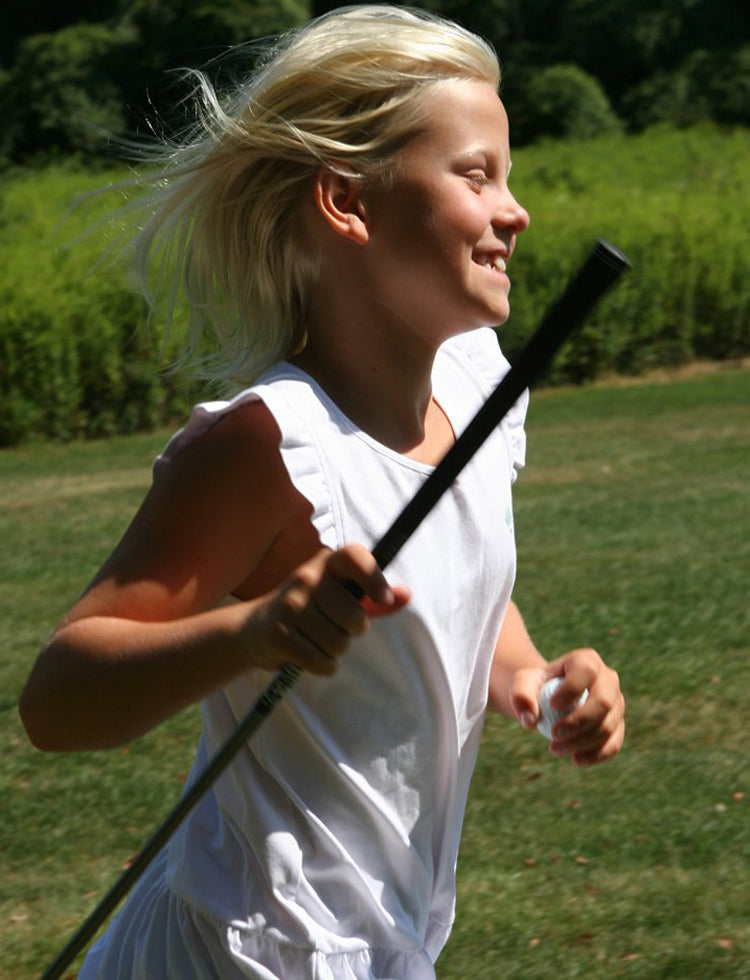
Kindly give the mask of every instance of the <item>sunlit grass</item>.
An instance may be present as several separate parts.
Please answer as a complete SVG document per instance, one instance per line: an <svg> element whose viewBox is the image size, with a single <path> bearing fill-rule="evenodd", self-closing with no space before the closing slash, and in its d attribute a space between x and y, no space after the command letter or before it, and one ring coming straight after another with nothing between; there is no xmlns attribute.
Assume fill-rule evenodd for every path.
<svg viewBox="0 0 750 980"><path fill-rule="evenodd" d="M537 392L529 418L529 464L516 489L516 520L519 554L517 597L533 636L548 657L580 644L593 645L619 670L630 708L627 748L616 762L585 772L548 755L544 741L499 717L489 721L468 811L459 868L459 919L437 970L441 980L517 980L578 977L695 980L747 980L750 957L750 924L747 916L750 784L746 739L750 702L750 541L750 372L728 369L675 382ZM174 803L193 755L198 731L197 713L190 710L125 750L69 756L41 756L26 743L16 712L17 695L41 640L110 551L148 485L151 460L164 442L164 434L58 447L43 445L0 453L2 567L0 571L0 792L0 979L33 980L43 969Z"/></svg>
<svg viewBox="0 0 750 980"><path fill-rule="evenodd" d="M750 575L750 396L750 374L728 370L677 383L544 392L534 397L529 422L529 467L517 486L516 503L520 564L517 597L535 641L549 657L577 645L594 645L620 672L629 707L627 748L618 760L595 770L580 771L547 755L545 746L498 718L488 724L468 815L459 871L459 915L453 939L440 963L440 977L480 980L589 976L687 980L747 978L750 959L750 925L747 918L750 782L746 737L750 698L750 606L745 599Z"/></svg>

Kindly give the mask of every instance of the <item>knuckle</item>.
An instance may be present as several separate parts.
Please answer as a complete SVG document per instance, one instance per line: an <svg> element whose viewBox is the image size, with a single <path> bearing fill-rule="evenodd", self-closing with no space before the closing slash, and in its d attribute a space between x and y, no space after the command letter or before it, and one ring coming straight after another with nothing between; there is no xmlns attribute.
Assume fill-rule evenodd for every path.
<svg viewBox="0 0 750 980"><path fill-rule="evenodd" d="M375 566L374 559L369 551L363 546L359 544L348 544L343 546L339 553L349 567L367 573L371 573Z"/></svg>
<svg viewBox="0 0 750 980"><path fill-rule="evenodd" d="M308 592L315 588L319 580L319 573L316 566L312 563L306 563L295 570L290 580L290 591L296 589Z"/></svg>
<svg viewBox="0 0 750 980"><path fill-rule="evenodd" d="M583 657L587 665L597 674L601 673L605 667L604 663L599 653L594 648L584 648L582 651Z"/></svg>
<svg viewBox="0 0 750 980"><path fill-rule="evenodd" d="M345 545L341 549L341 553L354 560L360 560L367 557L369 553L363 545L356 543L350 543Z"/></svg>
<svg viewBox="0 0 750 980"><path fill-rule="evenodd" d="M586 647L574 651L574 656L581 668L591 674L592 679L600 675L604 667L603 661L598 653L595 649Z"/></svg>
<svg viewBox="0 0 750 980"><path fill-rule="evenodd" d="M611 758L618 754L621 750L624 742L624 725L615 726L614 730L602 747L601 751L603 758Z"/></svg>
<svg viewBox="0 0 750 980"><path fill-rule="evenodd" d="M605 742L609 742L617 730L617 725L610 720L609 716L600 724L600 732Z"/></svg>
<svg viewBox="0 0 750 980"><path fill-rule="evenodd" d="M617 698L608 692L604 692L599 695L599 700L600 704L608 716L611 713L617 704Z"/></svg>
<svg viewBox="0 0 750 980"><path fill-rule="evenodd" d="M279 618L282 622L290 622L300 617L305 610L308 604L308 598L306 592L298 587L287 590L280 605Z"/></svg>

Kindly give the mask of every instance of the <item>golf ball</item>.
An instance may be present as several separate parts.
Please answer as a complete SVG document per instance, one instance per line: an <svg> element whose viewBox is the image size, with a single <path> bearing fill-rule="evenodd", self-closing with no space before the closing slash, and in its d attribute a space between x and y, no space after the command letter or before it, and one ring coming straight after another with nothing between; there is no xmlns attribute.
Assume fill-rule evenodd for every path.
<svg viewBox="0 0 750 980"><path fill-rule="evenodd" d="M547 740L552 738L552 726L576 707L583 705L588 697L588 690L584 691L576 704L566 711L555 710L550 703L551 698L562 683L562 678L556 676L546 681L540 689L538 698L540 713L537 729Z"/></svg>

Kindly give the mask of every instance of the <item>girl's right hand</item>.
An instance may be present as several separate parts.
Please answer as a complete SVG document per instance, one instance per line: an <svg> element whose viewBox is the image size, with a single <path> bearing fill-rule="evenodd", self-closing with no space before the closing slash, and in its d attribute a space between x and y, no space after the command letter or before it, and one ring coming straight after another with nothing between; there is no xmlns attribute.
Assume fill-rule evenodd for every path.
<svg viewBox="0 0 750 980"><path fill-rule="evenodd" d="M253 605L252 615L246 619L244 639L251 664L262 669L275 670L287 661L315 674L329 675L335 672L351 638L361 635L368 627L371 617L393 614L409 602L410 592L405 586L389 586L373 555L360 545L348 545L336 551L322 549L296 569L280 587ZM357 599L349 587L353 582L363 591L363 599Z"/></svg>

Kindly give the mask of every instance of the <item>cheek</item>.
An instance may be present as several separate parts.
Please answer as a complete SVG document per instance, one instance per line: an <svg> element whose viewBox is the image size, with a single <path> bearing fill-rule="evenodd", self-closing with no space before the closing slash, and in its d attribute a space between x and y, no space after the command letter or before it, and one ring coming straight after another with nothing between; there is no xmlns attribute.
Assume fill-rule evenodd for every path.
<svg viewBox="0 0 750 980"><path fill-rule="evenodd" d="M485 233L489 223L486 209L478 198L474 197L457 203L453 202L440 210L439 214L435 214L435 224L440 227L445 238L457 244L465 244L472 249Z"/></svg>

